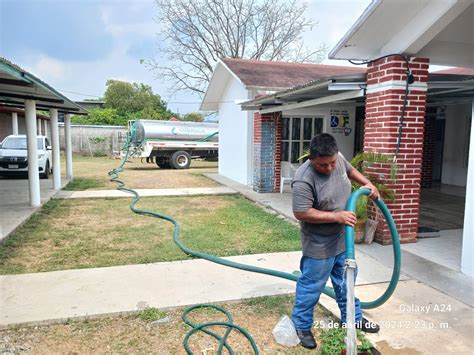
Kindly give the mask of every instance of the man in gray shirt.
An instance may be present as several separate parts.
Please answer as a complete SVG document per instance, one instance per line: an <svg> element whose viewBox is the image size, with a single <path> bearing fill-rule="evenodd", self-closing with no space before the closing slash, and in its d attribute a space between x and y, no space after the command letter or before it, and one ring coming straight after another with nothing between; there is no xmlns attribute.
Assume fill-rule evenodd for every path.
<svg viewBox="0 0 474 355"><path fill-rule="evenodd" d="M339 151L334 137L329 134L321 134L314 137L311 142L309 159L299 167L292 182L293 196L293 213L300 222L303 255L300 263L301 275L297 283L295 304L293 311L293 321L303 347L313 349L317 346L311 330L314 308L330 276L336 296L336 300L341 312L341 323L346 324L346 288L344 274L345 250L344 225L354 226L357 221L355 214L344 209L351 192L351 180L361 184L363 188L371 189L370 198L379 198L379 193L376 187L356 169L351 166ZM356 297L356 328L369 332L378 332L379 326L362 317L359 301Z"/></svg>

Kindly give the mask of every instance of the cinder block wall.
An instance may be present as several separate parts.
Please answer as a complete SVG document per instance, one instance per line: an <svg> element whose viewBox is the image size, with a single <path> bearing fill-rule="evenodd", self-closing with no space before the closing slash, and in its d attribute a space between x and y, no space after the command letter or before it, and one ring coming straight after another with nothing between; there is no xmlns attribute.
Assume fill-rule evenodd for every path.
<svg viewBox="0 0 474 355"><path fill-rule="evenodd" d="M84 154L95 154L99 153L103 154L112 155L114 151L119 151L121 146L122 146L127 132L126 128L121 126L107 126L71 125L71 136L73 153ZM61 149L64 149L65 145L64 132L64 124L60 122L59 135ZM97 143L97 140L102 140L103 138L105 142Z"/></svg>

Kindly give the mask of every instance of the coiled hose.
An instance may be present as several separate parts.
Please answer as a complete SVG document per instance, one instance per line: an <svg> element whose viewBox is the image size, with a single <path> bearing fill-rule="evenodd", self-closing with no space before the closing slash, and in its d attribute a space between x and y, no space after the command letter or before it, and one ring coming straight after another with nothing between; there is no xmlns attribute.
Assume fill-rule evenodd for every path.
<svg viewBox="0 0 474 355"><path fill-rule="evenodd" d="M212 262L246 271L264 274L294 281L298 281L298 276L294 274L271 269L263 268L239 263L190 249L185 246L179 239L179 224L175 219L169 216L152 211L137 208L136 205L141 197L134 189L126 188L124 182L118 179L129 156L130 144L136 132L133 125L124 145L125 154L120 166L109 172L110 180L119 184L117 189L121 191L125 191L134 195L130 204L130 209L136 213L162 219L168 221L173 224L174 228L173 235L173 240L183 252L193 257L205 259ZM212 305L202 305L198 307L209 307L218 309L227 314L229 322L212 322L206 323L196 326L187 320L186 316L188 312L196 308L195 306L187 310L183 315L183 320L193 327L185 336L184 345L188 353L192 354L188 344L189 337L196 331L201 330L214 337L220 341L219 354L224 346L232 354L234 353L226 341L227 337L232 328L239 330L250 342L256 354L258 354L258 350L253 339L245 330L232 323L232 319L228 313L220 308ZM382 200L373 200L382 212L390 228L394 253L394 267L390 283L387 289L380 297L373 301L369 302L361 302L361 308L366 309L376 308L386 302L393 293L398 282L400 271L400 263L401 259L400 244L397 230L392 217L388 209ZM346 258L354 259L354 228L350 226L345 226ZM346 205L346 210L354 212L358 198L364 195L369 195L371 190L365 189L359 189L352 193ZM209 331L204 328L212 325L224 325L230 327L223 337ZM323 292L327 295L335 299L336 295L333 289L326 287Z"/></svg>

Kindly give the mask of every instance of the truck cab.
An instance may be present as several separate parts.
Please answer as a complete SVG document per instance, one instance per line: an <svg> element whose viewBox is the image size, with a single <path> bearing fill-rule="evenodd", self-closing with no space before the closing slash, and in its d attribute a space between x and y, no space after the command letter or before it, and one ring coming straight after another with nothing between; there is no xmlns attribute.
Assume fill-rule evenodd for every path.
<svg viewBox="0 0 474 355"><path fill-rule="evenodd" d="M27 139L26 135L8 135L0 144L0 176L15 175L27 175L28 171L27 148ZM52 171L52 161L51 146L48 138L39 134L37 137L38 159L39 173L41 178L49 178Z"/></svg>

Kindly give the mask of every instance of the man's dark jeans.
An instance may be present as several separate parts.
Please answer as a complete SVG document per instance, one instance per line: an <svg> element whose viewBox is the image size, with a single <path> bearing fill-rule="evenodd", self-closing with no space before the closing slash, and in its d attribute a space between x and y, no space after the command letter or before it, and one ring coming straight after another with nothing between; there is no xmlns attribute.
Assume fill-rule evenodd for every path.
<svg viewBox="0 0 474 355"><path fill-rule="evenodd" d="M324 289L327 281L330 276L336 296L336 300L341 312L341 322L346 323L346 288L344 270L345 254L344 252L336 256L324 259L316 259L303 256L300 263L300 269L302 274L297 282L295 303L293 311L293 322L297 330L310 330L313 323L314 308L319 300L321 293ZM362 312L360 306L360 302L358 298L355 299L356 310L355 313L357 321L362 319Z"/></svg>

